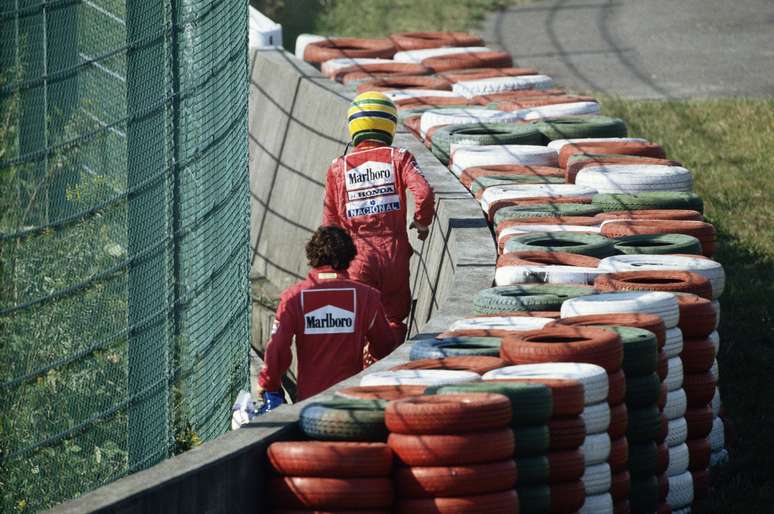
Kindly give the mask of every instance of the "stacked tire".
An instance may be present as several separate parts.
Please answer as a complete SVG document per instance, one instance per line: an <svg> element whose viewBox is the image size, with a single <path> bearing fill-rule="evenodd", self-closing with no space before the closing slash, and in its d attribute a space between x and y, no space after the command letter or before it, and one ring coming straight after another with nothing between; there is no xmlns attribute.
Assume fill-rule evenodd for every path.
<svg viewBox="0 0 774 514"><path fill-rule="evenodd" d="M394 477L396 500L393 512L403 514L439 513L510 514L519 511L519 503L514 487L517 476L516 464L514 460L514 437L510 425L512 414L510 402L507 397L497 394L450 394L409 398L390 402L385 413L385 422L390 432L388 444L397 457Z"/></svg>
<svg viewBox="0 0 774 514"><path fill-rule="evenodd" d="M519 380L556 382L560 381L580 382L583 387L583 406L579 416L585 436L580 447L584 457L584 469L581 481L585 495L584 502L578 511L584 513L614 513L613 501L610 492L612 485L612 467L619 468L626 459L625 440L616 439L614 445L608 432L611 427L611 410L608 403L610 397L618 404L625 395L624 383L616 377L610 378L605 368L594 364L571 362L550 362L518 365L493 371L484 375L484 380ZM551 435L557 446L571 446L578 440L573 438L581 432L571 413L575 410L570 408L558 413L549 425ZM620 425L626 423L625 412L614 421L619 425L613 429L620 432ZM620 341L618 357L614 356L609 359L612 364L617 360L620 368ZM515 345L509 345L508 354L513 355ZM566 395L570 394L566 390L556 389ZM508 338L503 341L504 349ZM572 387L565 385L565 389Z"/></svg>
<svg viewBox="0 0 774 514"><path fill-rule="evenodd" d="M270 500L276 512L355 511L377 512L387 514L391 512L393 503L393 485L392 481L393 453L385 443L376 443L313 441L301 442L274 442L267 450L268 460L276 476L269 479Z"/></svg>

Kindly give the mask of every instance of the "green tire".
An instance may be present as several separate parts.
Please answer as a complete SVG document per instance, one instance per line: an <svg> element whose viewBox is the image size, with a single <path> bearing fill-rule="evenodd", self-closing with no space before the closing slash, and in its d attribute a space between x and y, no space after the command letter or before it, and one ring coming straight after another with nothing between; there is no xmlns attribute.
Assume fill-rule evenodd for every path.
<svg viewBox="0 0 774 514"><path fill-rule="evenodd" d="M550 444L550 431L547 425L518 426L513 429L515 442L515 457L520 457L535 456L544 454L549 450Z"/></svg>
<svg viewBox="0 0 774 514"><path fill-rule="evenodd" d="M518 472L518 484L540 484L547 483L550 478L550 464L548 458L544 455L538 455L529 457L520 457L515 459Z"/></svg>
<svg viewBox="0 0 774 514"><path fill-rule="evenodd" d="M465 123L442 126L433 133L431 151L443 164L448 164L450 158L451 144L488 145L504 145L508 144L541 145L543 141L541 133L533 125L506 123Z"/></svg>
<svg viewBox="0 0 774 514"><path fill-rule="evenodd" d="M658 448L655 442L632 444L629 447L628 458L628 469L633 480L636 479L650 477L656 473L658 465Z"/></svg>
<svg viewBox="0 0 774 514"><path fill-rule="evenodd" d="M551 512L551 491L549 485L532 485L526 486L522 485L518 485L516 489L519 501L519 514L547 514Z"/></svg>
<svg viewBox="0 0 774 514"><path fill-rule="evenodd" d="M660 412L657 404L652 406L636 409L628 409L628 427L626 436L630 444L648 443L657 440L660 434L661 428Z"/></svg>
<svg viewBox="0 0 774 514"><path fill-rule="evenodd" d="M600 235L564 232L536 232L517 235L509 239L505 245L505 252L528 251L565 252L595 257L600 259L616 254L612 240Z"/></svg>
<svg viewBox="0 0 774 514"><path fill-rule="evenodd" d="M703 212L703 199L694 193L684 192L645 192L636 194L626 194L616 193L598 194L593 197L592 204L596 205L604 211L646 210L659 209L685 209Z"/></svg>
<svg viewBox="0 0 774 514"><path fill-rule="evenodd" d="M627 378L627 383L630 377L636 377L648 375L657 371L658 363L658 346L655 334L647 330L632 327L616 326L604 326L604 328L611 330L618 334L621 339L623 348L623 362L622 367Z"/></svg>
<svg viewBox="0 0 774 514"><path fill-rule="evenodd" d="M654 512L658 509L660 492L659 483L655 475L650 477L631 481L630 494L629 498L632 512Z"/></svg>
<svg viewBox="0 0 774 514"><path fill-rule="evenodd" d="M524 285L503 286L490 288L479 291L473 302L474 312L485 314L514 311L558 311L565 300L576 297L594 294L595 290L590 286L553 285L547 284L522 284Z"/></svg>
<svg viewBox="0 0 774 514"><path fill-rule="evenodd" d="M300 414L299 425L304 434L312 439L342 441L386 441L388 433L384 420L384 409L387 402L378 400L360 400L340 399L311 403L303 408Z"/></svg>
<svg viewBox="0 0 774 514"><path fill-rule="evenodd" d="M658 403L661 387L661 382L658 373L654 372L648 375L638 376L626 376L626 396L625 401L627 408L636 409L646 407Z"/></svg>
<svg viewBox="0 0 774 514"><path fill-rule="evenodd" d="M546 385L535 383L513 383L480 382L476 383L438 386L431 387L426 390L426 394L482 393L489 393L502 394L510 400L512 409L512 426L516 427L532 425L545 424L552 414L553 406L551 390Z"/></svg>
<svg viewBox="0 0 774 514"><path fill-rule="evenodd" d="M591 115L592 116L567 116L550 120L533 122L535 126L548 142L559 139L596 138L626 137L628 132L625 122L621 119L612 117Z"/></svg>
<svg viewBox="0 0 774 514"><path fill-rule="evenodd" d="M683 254L702 255L702 246L700 241L696 238L692 236L684 234L653 234L651 235L640 235L626 236L614 239L614 248L619 252L625 254L641 254L656 255Z"/></svg>
<svg viewBox="0 0 774 514"><path fill-rule="evenodd" d="M508 206L497 210L494 217L494 221L495 227L505 220L534 217L557 216L567 217L572 216L593 216L603 211L597 206L590 204L558 203L539 204Z"/></svg>

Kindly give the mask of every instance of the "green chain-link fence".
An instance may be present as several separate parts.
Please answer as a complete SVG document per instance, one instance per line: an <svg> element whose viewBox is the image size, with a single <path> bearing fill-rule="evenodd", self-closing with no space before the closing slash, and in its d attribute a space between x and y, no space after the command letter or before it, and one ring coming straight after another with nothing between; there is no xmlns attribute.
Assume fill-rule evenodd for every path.
<svg viewBox="0 0 774 514"><path fill-rule="evenodd" d="M0 0L0 512L39 510L156 463L174 453L227 431L230 406L238 389L247 387L249 339L246 2L233 0Z"/></svg>

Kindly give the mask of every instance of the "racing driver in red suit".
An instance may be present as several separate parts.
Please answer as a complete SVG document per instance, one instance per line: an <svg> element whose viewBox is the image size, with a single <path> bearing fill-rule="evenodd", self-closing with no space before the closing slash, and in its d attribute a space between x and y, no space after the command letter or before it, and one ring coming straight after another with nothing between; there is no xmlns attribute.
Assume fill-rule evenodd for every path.
<svg viewBox="0 0 774 514"><path fill-rule="evenodd" d="M344 227L355 241L358 256L349 267L349 277L380 289L387 318L398 342L402 343L408 331L404 322L410 311L411 299L409 280L409 263L412 252L406 228L406 189L410 190L414 197L416 206L411 228L417 229L420 241L427 237L434 212L434 195L418 167L414 156L405 149L391 146L397 123L397 111L392 101L380 92L365 92L354 98L348 114L348 125L354 148L352 152L334 160L328 170L322 224Z"/></svg>
<svg viewBox="0 0 774 514"><path fill-rule="evenodd" d="M295 335L298 364L297 400L308 398L363 370L363 352L368 339L371 354L377 358L385 357L398 345L385 316L378 290L350 279L346 271L356 253L356 249L349 235L342 228L322 226L315 232L305 248L311 268L307 278L283 292L264 357L265 363L260 373L259 384L264 393L261 414L282 404L281 379L292 362L291 345Z"/></svg>

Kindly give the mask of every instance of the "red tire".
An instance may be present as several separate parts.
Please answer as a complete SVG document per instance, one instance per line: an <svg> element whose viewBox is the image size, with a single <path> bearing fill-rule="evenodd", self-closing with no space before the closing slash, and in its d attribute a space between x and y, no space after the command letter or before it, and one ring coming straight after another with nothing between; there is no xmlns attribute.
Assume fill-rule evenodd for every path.
<svg viewBox="0 0 774 514"><path fill-rule="evenodd" d="M706 405L703 407L693 407L686 409L685 416L688 428L688 439L698 439L708 437L712 429L713 423L713 414L711 406Z"/></svg>
<svg viewBox="0 0 774 514"><path fill-rule="evenodd" d="M657 445L657 460L656 475L663 476L668 468L669 462L669 455L668 446L663 442Z"/></svg>
<svg viewBox="0 0 774 514"><path fill-rule="evenodd" d="M584 454L577 449L569 451L552 451L545 454L549 464L549 478L548 480L551 484L578 480L583 476L585 469Z"/></svg>
<svg viewBox="0 0 774 514"><path fill-rule="evenodd" d="M658 404L659 410L662 411L665 407L668 400L668 393L669 393L667 384L662 382L660 389Z"/></svg>
<svg viewBox="0 0 774 514"><path fill-rule="evenodd" d="M471 100L463 97L450 97L428 96L419 96L417 97L411 97L402 99L394 100L394 104L401 109L407 109L425 107L464 106L468 106L471 104Z"/></svg>
<svg viewBox="0 0 774 514"><path fill-rule="evenodd" d="M617 325L642 329L651 331L655 334L658 342L659 350L664 346L666 338L666 328L660 316L649 314L628 313L616 314L597 314L567 317L554 322L549 323L547 327L558 325L571 326L586 326Z"/></svg>
<svg viewBox="0 0 774 514"><path fill-rule="evenodd" d="M436 73L454 70L458 70L474 68L486 68L513 67L513 61L511 56L508 52L493 51L486 52L463 53L433 57L427 58L421 61L421 64L431 69Z"/></svg>
<svg viewBox="0 0 774 514"><path fill-rule="evenodd" d="M638 219L655 220L676 220L699 221L704 221L703 215L697 211L689 210L674 210L664 209L662 210L647 210L625 211L611 211L600 213L594 216L595 220L600 224L605 221L616 220Z"/></svg>
<svg viewBox="0 0 774 514"><path fill-rule="evenodd" d="M331 72L323 73L329 78L346 84L352 81L357 81L368 80L382 76L407 75L424 75L429 74L433 71L417 63L409 63L389 62L385 62L362 64L353 64L349 66L340 67Z"/></svg>
<svg viewBox="0 0 774 514"><path fill-rule="evenodd" d="M274 470L284 476L343 478L379 477L389 476L392 469L393 454L390 448L384 443L317 441L294 441L292 442L277 442L270 445L267 451L267 456Z"/></svg>
<svg viewBox="0 0 774 514"><path fill-rule="evenodd" d="M398 50L414 50L447 47L472 47L481 46L485 43L480 37L466 32L402 32L388 36Z"/></svg>
<svg viewBox="0 0 774 514"><path fill-rule="evenodd" d="M343 58L382 58L389 59L395 54L396 50L391 41L387 39L330 38L323 40L308 44L305 49L303 59L308 62L319 64L332 59Z"/></svg>
<svg viewBox="0 0 774 514"><path fill-rule="evenodd" d="M521 251L506 254L499 257L497 261L497 267L513 265L558 265L588 267L597 267L599 262L598 258L583 255L561 252ZM514 219L499 224L498 228L498 232L504 228L516 224ZM573 217L574 224L583 217ZM545 218L528 218L527 219L541 220ZM561 222L565 222L569 218L564 218ZM559 218L549 218L556 221ZM545 223L553 223L553 221L548 221Z"/></svg>
<svg viewBox="0 0 774 514"><path fill-rule="evenodd" d="M574 450L580 447L584 442L586 435L585 423L578 415L570 417L554 417L549 420L547 424L549 428L550 438L550 450Z"/></svg>
<svg viewBox="0 0 774 514"><path fill-rule="evenodd" d="M518 498L514 489L496 493L483 495L440 498L404 499L397 501L393 510L394 514L518 514L519 510Z"/></svg>
<svg viewBox="0 0 774 514"><path fill-rule="evenodd" d="M696 338L692 339L684 339L683 346L683 350L680 355L680 357L683 363L684 373L702 373L708 371L712 366L715 359L715 348L713 344L709 339L703 338Z"/></svg>
<svg viewBox="0 0 774 514"><path fill-rule="evenodd" d="M601 227L601 235L611 238L615 238L632 235L651 234L665 234L674 233L690 235L697 238L701 242L703 255L710 258L715 250L716 235L714 226L708 223L696 221L666 220L637 220L625 221L610 221Z"/></svg>
<svg viewBox="0 0 774 514"><path fill-rule="evenodd" d="M391 370L463 370L472 371L481 375L489 371L507 366L506 362L496 357L480 356L456 356L438 359L424 359L412 361L391 368Z"/></svg>
<svg viewBox="0 0 774 514"><path fill-rule="evenodd" d="M557 167L539 166L509 165L492 165L484 167L473 167L467 168L460 174L460 181L466 188L470 189L473 182L478 178L483 176L498 177L504 177L518 175L545 177L562 177L562 169Z"/></svg>
<svg viewBox="0 0 774 514"><path fill-rule="evenodd" d="M497 313L485 314L478 314L474 317L544 317L557 319L560 315L560 311L502 311ZM511 336L514 332L510 332Z"/></svg>
<svg viewBox="0 0 774 514"><path fill-rule="evenodd" d="M336 396L355 399L372 399L387 400L389 401L424 395L426 388L425 386L413 385L386 385L384 386L359 386L346 388L336 391Z"/></svg>
<svg viewBox="0 0 774 514"><path fill-rule="evenodd" d="M658 364L657 373L662 383L666 378L668 374L668 358L666 353L662 350L660 350L658 358Z"/></svg>
<svg viewBox="0 0 774 514"><path fill-rule="evenodd" d="M656 514L671 514L674 512L673 511L670 505L662 501L662 503L660 503L656 512Z"/></svg>
<svg viewBox="0 0 774 514"><path fill-rule="evenodd" d="M419 139L421 140L420 130L421 116L417 115L418 116L412 116L405 119L403 121L404 126L410 131Z"/></svg>
<svg viewBox="0 0 774 514"><path fill-rule="evenodd" d="M305 510L288 509L276 509L268 511L271 514L392 514L392 510L358 510L336 511Z"/></svg>
<svg viewBox="0 0 774 514"><path fill-rule="evenodd" d="M539 330L527 331L503 339L500 351L501 358L515 364L522 364L552 362L581 362L599 365L611 373L619 370L623 359L623 350L619 335L610 331L593 327L553 327Z"/></svg>
<svg viewBox="0 0 774 514"><path fill-rule="evenodd" d="M597 142L587 142L565 145L559 153L559 164L562 168L566 168L569 159L572 155L581 154L609 154L636 155L661 159L666 159L666 155L662 147L659 144L628 141L601 141Z"/></svg>
<svg viewBox="0 0 774 514"><path fill-rule="evenodd" d="M639 165L637 164L649 165L682 166L679 162L667 159L656 158L633 155L598 155L590 159L582 159L572 163L568 163L566 167L565 175L567 183L574 183L577 175L583 168L597 166L626 164Z"/></svg>
<svg viewBox="0 0 774 514"><path fill-rule="evenodd" d="M668 435L669 430L668 429L668 419L662 413L660 417L660 431L657 437L656 442L660 444L664 443Z"/></svg>
<svg viewBox="0 0 774 514"><path fill-rule="evenodd" d="M400 461L407 465L414 466L452 466L485 463L506 460L513 457L515 447L513 431L507 428L494 431L444 435L410 435L393 433L389 435L388 444Z"/></svg>
<svg viewBox="0 0 774 514"><path fill-rule="evenodd" d="M609 392L608 393L608 403L612 405L616 405L624 402L626 395L626 378L622 368L617 371L612 373L608 373Z"/></svg>
<svg viewBox="0 0 774 514"><path fill-rule="evenodd" d="M551 484L550 488L551 496L551 505L550 512L553 514L571 514L581 509L585 501L585 489L582 480L579 480L561 483Z"/></svg>
<svg viewBox="0 0 774 514"><path fill-rule="evenodd" d="M443 79L433 76L417 76L403 75L366 81L358 85L356 89L358 93L369 91L386 91L417 88L422 89L444 90L448 91L452 89L449 82Z"/></svg>
<svg viewBox="0 0 774 514"><path fill-rule="evenodd" d="M272 491L270 501L277 507L301 509L342 510L355 509L380 509L389 508L393 503L392 480L388 478L348 478L290 477L274 477L269 480L269 490Z"/></svg>
<svg viewBox="0 0 774 514"><path fill-rule="evenodd" d="M610 424L608 430L608 435L614 440L624 437L628 428L628 411L625 403L622 402L610 407Z"/></svg>
<svg viewBox="0 0 774 514"><path fill-rule="evenodd" d="M714 395L716 384L716 380L710 371L703 373L686 373L684 376L683 385L688 401L688 407L690 408L707 406L711 401Z"/></svg>
<svg viewBox="0 0 774 514"><path fill-rule="evenodd" d="M624 499L618 501L613 504L613 514L631 514L631 509L630 502L628 499Z"/></svg>
<svg viewBox="0 0 774 514"><path fill-rule="evenodd" d="M699 502L708 497L711 491L711 479L710 470L706 469L696 470L691 472L693 478L694 490L694 502L699 501Z"/></svg>
<svg viewBox="0 0 774 514"><path fill-rule="evenodd" d="M557 95L558 96L566 95L567 91L555 88L550 89L532 90L523 90L509 91L476 96L472 100L481 105L488 105L492 103L539 96ZM564 175L562 172L562 178Z"/></svg>
<svg viewBox="0 0 774 514"><path fill-rule="evenodd" d="M596 98L589 96L553 95L547 95L545 96L532 96L513 100L494 102L493 104L497 110L510 112L543 106L580 102L597 102Z"/></svg>
<svg viewBox="0 0 774 514"><path fill-rule="evenodd" d="M629 451L628 440L624 437L619 437L611 441L611 450L608 459L608 464L610 465L612 473L620 473L626 470L628 466L628 459Z"/></svg>
<svg viewBox="0 0 774 514"><path fill-rule="evenodd" d="M497 394L451 394L445 395L409 398L388 403L385 412L385 424L391 432L403 434L436 434L484 431L509 426L512 418L511 405L507 397Z"/></svg>
<svg viewBox="0 0 774 514"><path fill-rule="evenodd" d="M613 474L612 476L610 492L614 502L620 502L628 499L630 491L630 481L631 483L629 472L624 470Z"/></svg>
<svg viewBox="0 0 774 514"><path fill-rule="evenodd" d="M627 291L640 291L644 290L655 291L661 291L675 293L679 292L695 294L708 299L712 299L712 287L709 279L696 273L680 271L663 271L653 270L651 271L632 271L599 275L594 282L594 288L602 292Z"/></svg>
<svg viewBox="0 0 774 514"><path fill-rule="evenodd" d="M538 74L538 70L534 68L514 67L506 67L502 68L475 68L464 70L459 70L447 72L438 75L453 83L464 81L500 77L508 77L530 75L534 75Z"/></svg>
<svg viewBox="0 0 774 514"><path fill-rule="evenodd" d="M695 295L677 295L679 310L679 321L678 326L681 330L684 338L704 338L714 331L717 323L717 313L710 299L705 298Z"/></svg>
<svg viewBox="0 0 774 514"><path fill-rule="evenodd" d="M513 489L517 479L516 463L511 459L503 461L474 465L448 467L444 466L416 467L400 467L396 468L393 479L395 484L396 494L399 498L412 498L468 496L491 493Z"/></svg>
<svg viewBox="0 0 774 514"><path fill-rule="evenodd" d="M706 437L699 439L688 439L687 444L689 451L689 470L694 471L699 471L707 469L710 463L711 447L708 439Z"/></svg>
<svg viewBox="0 0 774 514"><path fill-rule="evenodd" d="M664 472L658 476L659 492L660 500L663 501L667 498L669 490L669 484L668 477Z"/></svg>

